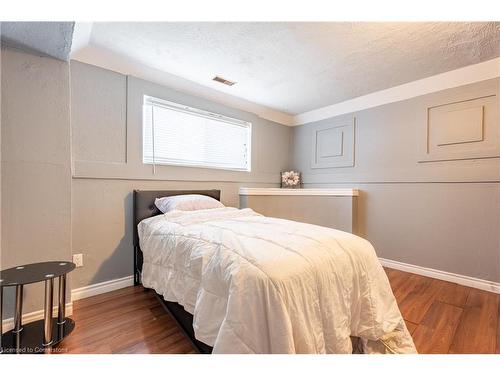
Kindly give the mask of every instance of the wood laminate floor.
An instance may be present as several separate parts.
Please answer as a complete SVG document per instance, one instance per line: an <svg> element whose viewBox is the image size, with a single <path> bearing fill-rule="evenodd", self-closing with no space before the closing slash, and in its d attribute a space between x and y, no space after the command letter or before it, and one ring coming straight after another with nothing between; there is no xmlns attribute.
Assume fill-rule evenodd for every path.
<svg viewBox="0 0 500 375"><path fill-rule="evenodd" d="M419 353L500 353L500 295L466 287L460 285L391 269L385 269L400 309ZM195 350L157 300L153 293L140 287L130 287L74 302L73 317L76 322L76 330L58 347L61 353L195 353Z"/></svg>

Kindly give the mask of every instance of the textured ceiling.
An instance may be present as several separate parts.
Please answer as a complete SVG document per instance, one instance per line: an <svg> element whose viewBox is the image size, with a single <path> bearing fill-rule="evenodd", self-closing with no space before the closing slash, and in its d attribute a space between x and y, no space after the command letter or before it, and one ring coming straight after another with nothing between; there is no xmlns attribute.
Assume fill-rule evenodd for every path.
<svg viewBox="0 0 500 375"><path fill-rule="evenodd" d="M74 22L1 22L1 37L2 43L11 47L42 55L50 56L61 60L68 61L71 48L74 24Z"/></svg>
<svg viewBox="0 0 500 375"><path fill-rule="evenodd" d="M452 23L444 22L422 23L356 23L93 23L90 44L122 55L148 66L289 114L301 113L387 88L494 58L500 56L500 23ZM238 83L229 87L210 81L216 74Z"/></svg>

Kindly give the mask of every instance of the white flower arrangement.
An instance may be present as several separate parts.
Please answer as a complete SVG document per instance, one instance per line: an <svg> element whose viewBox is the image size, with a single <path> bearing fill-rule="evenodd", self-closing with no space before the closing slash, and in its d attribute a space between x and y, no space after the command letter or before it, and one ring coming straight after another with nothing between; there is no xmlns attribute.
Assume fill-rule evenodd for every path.
<svg viewBox="0 0 500 375"><path fill-rule="evenodd" d="M289 171L281 172L281 187L284 188L296 188L300 187L301 180L299 172L296 172L292 170L293 171Z"/></svg>

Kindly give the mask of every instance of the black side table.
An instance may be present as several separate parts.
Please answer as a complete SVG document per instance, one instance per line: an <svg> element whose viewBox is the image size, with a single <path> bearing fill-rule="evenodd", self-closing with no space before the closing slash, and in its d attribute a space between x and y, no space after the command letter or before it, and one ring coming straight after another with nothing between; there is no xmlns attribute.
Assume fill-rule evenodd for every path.
<svg viewBox="0 0 500 375"><path fill-rule="evenodd" d="M64 261L45 262L29 264L0 271L0 317L2 316L3 304L3 288L10 287L16 287L16 296L14 326L12 330L2 334L2 326L0 318L0 353L42 353L55 346L73 331L75 324L73 320L65 317L66 293L66 274L72 271L75 267L75 263ZM45 281L44 319L33 322L23 326L22 321L23 285ZM59 291L58 308L58 317L53 319L53 294L54 280L57 276L58 280Z"/></svg>

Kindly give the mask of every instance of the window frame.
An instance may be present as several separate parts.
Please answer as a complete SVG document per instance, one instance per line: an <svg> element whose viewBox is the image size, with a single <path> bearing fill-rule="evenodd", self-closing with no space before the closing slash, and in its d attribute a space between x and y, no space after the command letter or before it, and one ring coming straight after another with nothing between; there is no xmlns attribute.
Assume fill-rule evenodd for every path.
<svg viewBox="0 0 500 375"><path fill-rule="evenodd" d="M252 123L249 121L238 119L220 114L169 101L148 95L143 95L142 118L142 165L152 165L179 166L193 168L215 169L222 170L242 172L251 172L252 146ZM247 135L246 152L247 156L245 168L233 168L216 165L210 165L188 161L184 162L159 162L154 159L154 118L151 125L152 131L153 153L153 161L145 160L145 130L146 112L145 110L146 106L159 107L191 115L227 123L234 126L239 126L247 129Z"/></svg>

